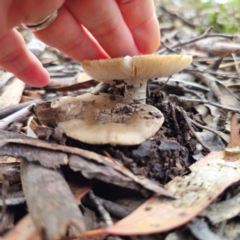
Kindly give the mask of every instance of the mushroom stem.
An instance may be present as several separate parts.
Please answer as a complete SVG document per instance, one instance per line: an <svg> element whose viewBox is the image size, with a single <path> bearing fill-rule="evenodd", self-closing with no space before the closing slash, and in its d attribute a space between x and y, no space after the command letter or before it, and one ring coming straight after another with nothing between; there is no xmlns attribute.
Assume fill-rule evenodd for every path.
<svg viewBox="0 0 240 240"><path fill-rule="evenodd" d="M124 97L127 98L131 98L133 100L138 102L142 104L146 104L146 93L147 83L147 79L143 79L141 80L137 80L140 81L136 83L136 81L132 81L132 85L131 83L126 85L126 88L124 93Z"/></svg>

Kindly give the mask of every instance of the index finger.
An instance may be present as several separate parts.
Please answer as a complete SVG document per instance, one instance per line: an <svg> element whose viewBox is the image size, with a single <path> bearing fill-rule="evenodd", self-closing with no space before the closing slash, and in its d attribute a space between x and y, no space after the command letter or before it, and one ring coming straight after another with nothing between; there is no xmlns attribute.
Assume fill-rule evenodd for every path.
<svg viewBox="0 0 240 240"><path fill-rule="evenodd" d="M123 18L118 5L115 0L80 0L70 0L66 1L66 5L73 15L93 36L105 51L112 57L118 57L128 55L135 55L139 53L131 33Z"/></svg>

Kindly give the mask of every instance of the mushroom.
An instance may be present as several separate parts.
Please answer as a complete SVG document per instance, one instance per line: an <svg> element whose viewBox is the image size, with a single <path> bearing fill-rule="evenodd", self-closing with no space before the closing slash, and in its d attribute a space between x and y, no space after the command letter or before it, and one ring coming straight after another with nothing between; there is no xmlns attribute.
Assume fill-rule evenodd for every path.
<svg viewBox="0 0 240 240"><path fill-rule="evenodd" d="M163 124L164 118L162 114L159 110L152 106L144 104L135 104L127 101L121 96L115 96L110 94L104 93L97 95L88 93L75 97L64 97L58 100L53 101L50 106L46 103L36 106L34 110L39 120L42 124L49 125L57 124L66 134L68 136L86 143L93 144L107 144L130 145L140 144L155 134Z"/></svg>
<svg viewBox="0 0 240 240"><path fill-rule="evenodd" d="M114 84L114 80L124 80L128 91L125 90L124 97L119 95L114 95L107 93L102 93L95 95L89 93L74 97L64 97L58 100L35 107L35 112L41 123L46 125L57 124L68 136L86 143L93 144L104 144L133 145L140 144L150 138L159 130L163 123L164 118L160 110L152 106L145 104L146 100L146 85L148 79L172 75L186 67L192 60L192 56L185 56L169 55L165 56L155 55L146 55L144 56L139 56L102 60L86 60L82 62L82 66L86 73L97 80L107 83Z"/></svg>
<svg viewBox="0 0 240 240"><path fill-rule="evenodd" d="M134 101L142 103L146 103L146 88L147 82L150 78L154 78L165 77L170 76L182 70L190 64L192 60L192 56L186 55L143 55L131 57L127 56L122 58L117 58L101 60L84 60L82 63L83 70L89 75L95 79L107 83L114 84L114 80L124 80L127 89L124 94L125 97L130 97Z"/></svg>

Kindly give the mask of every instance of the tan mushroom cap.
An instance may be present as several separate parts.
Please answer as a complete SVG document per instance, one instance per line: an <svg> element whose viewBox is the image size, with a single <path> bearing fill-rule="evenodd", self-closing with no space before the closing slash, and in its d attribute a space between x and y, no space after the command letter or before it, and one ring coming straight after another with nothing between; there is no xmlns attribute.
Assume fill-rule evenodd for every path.
<svg viewBox="0 0 240 240"><path fill-rule="evenodd" d="M60 113L60 117L58 118L56 113L54 120L57 124L66 134L68 136L83 142L91 144L107 144L130 145L134 145L142 143L155 134L163 124L164 118L161 112L153 106L142 104L130 104L125 102L124 97L107 94L93 95L88 93L77 97L72 97L72 100L68 97L57 100L52 103L53 112ZM65 120L61 118L63 110L69 118ZM79 108L75 108L74 101L78 106L81 105L81 111ZM70 110L74 108L75 114ZM65 112L69 110L69 115ZM69 116L74 116L70 120Z"/></svg>
<svg viewBox="0 0 240 240"><path fill-rule="evenodd" d="M134 56L132 57L128 56L120 58L107 59L103 60L83 60L82 65L84 71L96 80L108 83L112 83L112 80L141 79L146 79L164 77L170 76L182 70L188 66L192 61L192 56L188 55L140 55L138 56Z"/></svg>

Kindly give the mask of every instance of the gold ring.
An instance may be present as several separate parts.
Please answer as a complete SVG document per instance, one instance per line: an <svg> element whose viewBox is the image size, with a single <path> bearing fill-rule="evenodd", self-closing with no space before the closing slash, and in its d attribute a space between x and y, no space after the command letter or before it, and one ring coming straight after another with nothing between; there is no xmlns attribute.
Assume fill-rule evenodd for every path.
<svg viewBox="0 0 240 240"><path fill-rule="evenodd" d="M50 25L56 18L58 14L58 10L55 11L55 12L40 20L32 23L26 24L26 27L33 31L38 31L44 29Z"/></svg>

